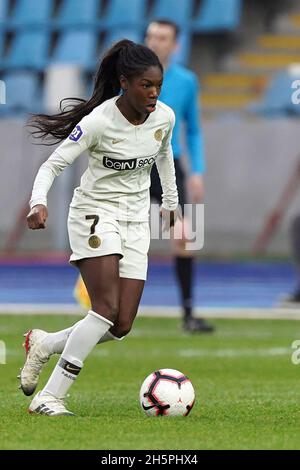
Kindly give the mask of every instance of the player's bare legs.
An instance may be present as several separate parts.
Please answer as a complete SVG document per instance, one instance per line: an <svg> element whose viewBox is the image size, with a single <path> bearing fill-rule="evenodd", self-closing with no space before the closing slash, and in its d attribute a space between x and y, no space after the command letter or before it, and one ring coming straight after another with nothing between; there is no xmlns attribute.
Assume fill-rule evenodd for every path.
<svg viewBox="0 0 300 470"><path fill-rule="evenodd" d="M118 315L119 307L119 298L120 294L119 287L119 255L110 255L93 258L88 258L77 261L77 265L88 292L92 310L98 313L99 312L109 320L114 323Z"/></svg>
<svg viewBox="0 0 300 470"><path fill-rule="evenodd" d="M92 258L81 259L77 264L86 285L91 301L92 308L83 320L76 325L68 338L61 356L52 374L43 390L36 395L29 408L29 412L47 414L51 416L56 416L64 414L73 414L65 408L63 401L69 389L76 379L83 366L85 360L99 340L105 335L116 319L118 314L119 304L120 283L119 278L119 254Z"/></svg>
<svg viewBox="0 0 300 470"><path fill-rule="evenodd" d="M119 338L123 337L129 333L137 313L145 282L144 280L140 280L124 278L120 278L120 301L119 312L118 317L113 327L109 330L111 334Z"/></svg>
<svg viewBox="0 0 300 470"><path fill-rule="evenodd" d="M143 291L145 281L143 280L123 278L119 278L119 288L117 294L114 292L108 292L108 297L99 298L98 291L98 281L93 276L93 270L90 263L88 269L85 268L85 260L81 260L79 267L84 284L86 285L91 304L92 311L105 311L106 305L109 309L113 309L115 313L114 324L109 330L110 334L117 338L121 338L128 334L131 329L133 322L135 318ZM109 280L104 280L109 286ZM111 299L113 299L113 303L111 304Z"/></svg>
<svg viewBox="0 0 300 470"><path fill-rule="evenodd" d="M37 387L39 376L43 366L53 354L61 354L71 333L82 321L82 319L74 325L64 330L53 333L49 333L39 330L32 330L27 334L26 345L27 359L24 367L21 373L21 388L26 395L32 395ZM119 278L119 301L118 316L114 324L97 343L100 344L112 340L120 340L129 333L137 313L145 282L146 281L124 278Z"/></svg>
<svg viewBox="0 0 300 470"><path fill-rule="evenodd" d="M177 219L171 238L172 242L172 249L175 265L175 269L181 294L183 313L183 327L186 331L193 332L212 332L214 327L202 319L195 318L192 314L192 299L194 258L194 252L187 250L186 246L190 239L190 224L186 217L183 217L182 220Z"/></svg>

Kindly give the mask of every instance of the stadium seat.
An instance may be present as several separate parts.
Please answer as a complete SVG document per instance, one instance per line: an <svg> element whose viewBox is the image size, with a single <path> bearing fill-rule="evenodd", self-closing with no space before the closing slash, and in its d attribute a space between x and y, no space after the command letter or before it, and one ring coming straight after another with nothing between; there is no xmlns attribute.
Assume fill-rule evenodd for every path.
<svg viewBox="0 0 300 470"><path fill-rule="evenodd" d="M55 25L58 25L59 27L80 26L93 26L97 25L98 21L97 19L98 13L101 8L102 0L63 0L61 7L55 20Z"/></svg>
<svg viewBox="0 0 300 470"><path fill-rule="evenodd" d="M202 0L194 21L192 23L192 29L196 32L205 32L230 31L234 30L239 26L240 22L242 4L241 0Z"/></svg>
<svg viewBox="0 0 300 470"><path fill-rule="evenodd" d="M75 31L71 30L63 33L59 39L57 46L51 59L51 62L56 62L80 65L86 70L93 70L97 65L98 60L97 53L97 34L88 28L89 29L79 29Z"/></svg>
<svg viewBox="0 0 300 470"><path fill-rule="evenodd" d="M142 31L135 28L130 29L128 28L117 28L109 31L106 36L103 44L102 47L103 52L109 48L111 47L111 45L123 39L128 39L134 42L140 43L143 42L143 35Z"/></svg>
<svg viewBox="0 0 300 470"><path fill-rule="evenodd" d="M11 68L33 68L41 71L47 63L48 58L49 44L50 37L48 32L42 31L23 31L18 33L17 33L12 43L9 53L2 63L2 67Z"/></svg>
<svg viewBox="0 0 300 470"><path fill-rule="evenodd" d="M247 107L248 111L267 116L275 116L273 117L288 115L300 115L300 104L294 104L292 101L293 90L292 85L296 78L285 72L281 72L274 77L270 82L261 101L252 104Z"/></svg>
<svg viewBox="0 0 300 470"><path fill-rule="evenodd" d="M146 0L110 0L107 7L107 10L103 18L103 22L105 29L107 29L118 26L131 27L133 26L142 27L145 25L145 21L146 9L147 4Z"/></svg>
<svg viewBox="0 0 300 470"><path fill-rule="evenodd" d="M49 26L49 20L52 16L53 4L53 0L17 0L15 7L9 20L9 24L10 28L23 27L29 27L31 28L36 26L40 27L42 26L44 27Z"/></svg>
<svg viewBox="0 0 300 470"><path fill-rule="evenodd" d="M7 22L9 7L9 0L0 0L0 31L7 28Z"/></svg>
<svg viewBox="0 0 300 470"><path fill-rule="evenodd" d="M170 20L183 27L189 24L192 16L193 8L193 0L155 0L152 10L150 14L150 20L157 18Z"/></svg>
<svg viewBox="0 0 300 470"><path fill-rule="evenodd" d="M38 76L36 73L28 71L23 71L21 72L13 72L5 74L2 78L6 86L6 104L0 107L1 116L5 115L16 114L27 112L36 112L41 111L41 89Z"/></svg>

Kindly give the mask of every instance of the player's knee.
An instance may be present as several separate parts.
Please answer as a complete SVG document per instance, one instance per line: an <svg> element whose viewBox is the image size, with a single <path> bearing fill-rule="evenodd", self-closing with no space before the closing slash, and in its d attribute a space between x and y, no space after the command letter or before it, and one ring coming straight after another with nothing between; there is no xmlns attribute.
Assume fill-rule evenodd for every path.
<svg viewBox="0 0 300 470"><path fill-rule="evenodd" d="M117 302L115 302L109 299L105 300L103 297L102 299L98 301L96 300L91 302L92 308L93 311L107 318L114 323L116 320L118 316L119 307Z"/></svg>
<svg viewBox="0 0 300 470"><path fill-rule="evenodd" d="M132 323L130 322L122 322L116 326L116 331L115 336L119 337L123 337L127 335L131 331Z"/></svg>
<svg viewBox="0 0 300 470"><path fill-rule="evenodd" d="M186 240L182 238L180 239L174 239L173 242L173 249L176 253L177 250L183 251L181 250L185 250L186 244Z"/></svg>
<svg viewBox="0 0 300 470"><path fill-rule="evenodd" d="M179 249L181 250L184 249L187 242L191 240L190 232L191 232L189 224L187 220L185 219L181 219L183 220L177 220L174 227L172 242L174 250Z"/></svg>

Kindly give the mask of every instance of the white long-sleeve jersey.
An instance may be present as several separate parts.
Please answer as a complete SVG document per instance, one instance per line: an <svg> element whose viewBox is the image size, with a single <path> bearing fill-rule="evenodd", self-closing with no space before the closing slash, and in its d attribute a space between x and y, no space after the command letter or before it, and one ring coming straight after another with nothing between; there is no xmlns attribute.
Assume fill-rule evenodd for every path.
<svg viewBox="0 0 300 470"><path fill-rule="evenodd" d="M156 162L163 191L162 200L164 209L175 210L178 204L178 196L175 177L173 154L171 144L172 131L175 123L175 115L171 108L159 101L155 109L142 125L133 125L125 118L116 105L117 96L104 102L81 120L67 139L56 149L45 163L41 166L35 179L30 204L31 208L38 204L47 205L47 195L55 178L65 168L74 162L77 157L85 151L88 151L88 167L81 179L80 186L75 189L70 206L75 208L100 210L120 220L139 221L145 221L149 219L150 198L149 193L151 168Z"/></svg>

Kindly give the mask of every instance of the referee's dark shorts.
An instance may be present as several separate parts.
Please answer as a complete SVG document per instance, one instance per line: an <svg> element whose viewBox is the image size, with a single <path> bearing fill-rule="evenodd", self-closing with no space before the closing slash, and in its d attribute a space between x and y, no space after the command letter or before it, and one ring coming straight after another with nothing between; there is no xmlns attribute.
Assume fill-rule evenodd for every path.
<svg viewBox="0 0 300 470"><path fill-rule="evenodd" d="M177 188L178 190L179 203L182 210L182 214L184 214L184 204L186 204L185 175L178 157L174 161ZM151 199L156 201L158 204L162 204L162 189L159 176L155 163L152 168L151 174L151 178L150 195Z"/></svg>

